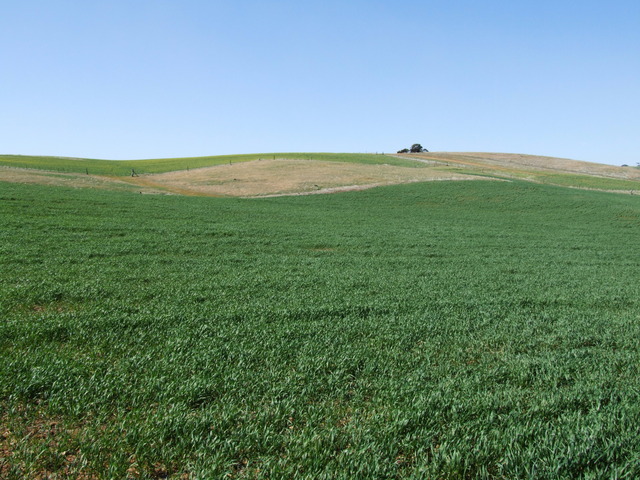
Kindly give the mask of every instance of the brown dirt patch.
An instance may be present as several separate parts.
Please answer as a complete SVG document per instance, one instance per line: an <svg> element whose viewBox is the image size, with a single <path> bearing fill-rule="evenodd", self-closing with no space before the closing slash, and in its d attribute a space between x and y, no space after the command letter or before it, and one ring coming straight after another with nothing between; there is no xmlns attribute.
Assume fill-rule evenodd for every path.
<svg viewBox="0 0 640 480"><path fill-rule="evenodd" d="M98 476L89 470L82 454L73 447L80 431L78 427L65 426L60 419L39 414L28 418L24 410L22 410L22 418L11 418L5 413L0 416L0 478L31 478L35 479L70 478L85 480L97 480Z"/></svg>
<svg viewBox="0 0 640 480"><path fill-rule="evenodd" d="M182 194L249 197L264 196L312 194L364 189L384 185L440 180L458 180L477 179L481 177L448 172L422 166L412 167L402 167L387 165L372 165L352 163L281 159L269 159L183 171L150 175L129 179L138 184Z"/></svg>

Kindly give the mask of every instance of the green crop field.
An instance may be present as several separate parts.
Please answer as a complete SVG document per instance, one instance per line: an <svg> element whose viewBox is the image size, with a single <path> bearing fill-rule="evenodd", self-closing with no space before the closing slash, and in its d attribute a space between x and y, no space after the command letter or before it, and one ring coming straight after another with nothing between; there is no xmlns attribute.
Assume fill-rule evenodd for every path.
<svg viewBox="0 0 640 480"><path fill-rule="evenodd" d="M251 154L174 158L139 160L105 160L46 156L0 155L0 166L25 168L74 173L86 173L100 175L126 176L131 174L132 168L137 173L159 173L251 161L261 159L300 159L372 164L386 164L402 166L423 166L416 161L379 154L335 153L269 153L267 154Z"/></svg>
<svg viewBox="0 0 640 480"><path fill-rule="evenodd" d="M640 203L639 197L519 182L426 182L332 195L254 199L180 197L1 183L0 192L0 478L170 479L265 478L351 479L356 478L512 479L637 478L640 474Z"/></svg>

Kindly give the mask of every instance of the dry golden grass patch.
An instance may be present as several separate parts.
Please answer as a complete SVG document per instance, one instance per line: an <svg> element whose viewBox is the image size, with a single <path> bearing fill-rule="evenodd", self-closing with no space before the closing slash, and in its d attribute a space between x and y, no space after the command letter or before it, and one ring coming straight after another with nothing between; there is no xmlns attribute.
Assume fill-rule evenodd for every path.
<svg viewBox="0 0 640 480"><path fill-rule="evenodd" d="M214 195L247 197L323 193L369 188L384 185L439 180L453 180L476 179L480 177L441 171L434 168L420 167L399 167L399 166L283 159L266 159L256 161L151 175L130 179L142 184L178 193L200 195Z"/></svg>
<svg viewBox="0 0 640 480"><path fill-rule="evenodd" d="M465 152L429 152L429 153L409 155L418 160L432 160L452 164L473 167L491 168L502 171L512 169L517 172L538 171L546 171L559 173L582 174L608 178L631 180L640 180L640 169L580 161L562 158L521 154L499 153Z"/></svg>

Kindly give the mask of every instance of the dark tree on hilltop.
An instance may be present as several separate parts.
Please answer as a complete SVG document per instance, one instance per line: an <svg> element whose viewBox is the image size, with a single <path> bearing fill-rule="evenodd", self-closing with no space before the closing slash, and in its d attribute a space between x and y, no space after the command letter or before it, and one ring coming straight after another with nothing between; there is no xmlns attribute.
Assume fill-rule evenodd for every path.
<svg viewBox="0 0 640 480"><path fill-rule="evenodd" d="M419 153L428 152L427 148L423 148L421 144L415 144L412 145L410 149L405 148L398 151L397 153L401 154L404 153Z"/></svg>
<svg viewBox="0 0 640 480"><path fill-rule="evenodd" d="M428 150L422 147L421 144L413 144L411 147L410 152L413 153L417 153L428 152Z"/></svg>

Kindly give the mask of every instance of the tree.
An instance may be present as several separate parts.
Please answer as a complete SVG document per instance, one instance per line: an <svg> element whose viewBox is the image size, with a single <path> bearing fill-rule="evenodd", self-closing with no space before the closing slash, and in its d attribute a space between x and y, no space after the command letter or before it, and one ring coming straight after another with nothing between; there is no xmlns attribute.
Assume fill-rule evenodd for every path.
<svg viewBox="0 0 640 480"><path fill-rule="evenodd" d="M422 147L421 144L413 144L411 147L410 152L413 153L417 153L428 152L428 150Z"/></svg>
<svg viewBox="0 0 640 480"><path fill-rule="evenodd" d="M403 149L396 152L400 154L405 153L419 153L428 152L428 150L424 148L419 143L418 145L417 143L412 145L410 150L406 148Z"/></svg>

